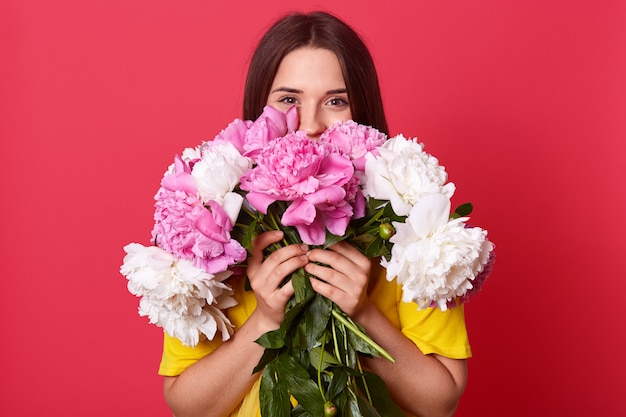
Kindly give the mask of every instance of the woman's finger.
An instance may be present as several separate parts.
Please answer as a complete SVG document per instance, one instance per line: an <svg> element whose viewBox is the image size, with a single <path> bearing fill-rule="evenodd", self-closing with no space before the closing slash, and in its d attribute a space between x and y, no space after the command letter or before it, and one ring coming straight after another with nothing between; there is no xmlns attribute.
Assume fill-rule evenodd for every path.
<svg viewBox="0 0 626 417"><path fill-rule="evenodd" d="M369 274L371 267L371 261L357 249L345 242L341 242L332 246L328 250L314 249L310 251L308 255L311 262L316 262L320 265L310 264L307 268L310 273L340 288L347 289L356 285L360 287L366 284L369 279ZM327 265L331 268L324 268L322 265Z"/></svg>

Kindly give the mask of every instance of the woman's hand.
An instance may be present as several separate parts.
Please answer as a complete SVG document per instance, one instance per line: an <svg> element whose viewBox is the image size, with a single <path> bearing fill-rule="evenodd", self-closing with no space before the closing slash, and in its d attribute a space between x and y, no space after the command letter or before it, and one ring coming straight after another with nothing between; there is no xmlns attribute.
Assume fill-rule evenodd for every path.
<svg viewBox="0 0 626 417"><path fill-rule="evenodd" d="M260 314L259 319L266 331L277 329L283 321L286 303L295 292L290 280L281 288L281 283L292 273L304 266L309 262L306 254L309 249L307 245L301 245L293 244L276 250L264 260L263 252L269 245L279 242L283 237L283 233L279 231L270 231L258 235L253 241L253 248L248 259L247 275L257 300L257 306L254 314Z"/></svg>
<svg viewBox="0 0 626 417"><path fill-rule="evenodd" d="M344 312L351 316L356 315L365 304L367 300L367 290L371 266L370 260L357 249L347 242L341 242L331 246L328 250L314 249L308 253L309 263L305 266L306 271L319 279L311 279L312 286L315 291L329 299L339 306ZM319 265L314 262L326 265Z"/></svg>
<svg viewBox="0 0 626 417"><path fill-rule="evenodd" d="M233 335L229 340L223 343L210 354L197 361L178 376L165 378L164 387L165 396L168 404L176 416L228 416L243 400L260 375L252 372L264 353L264 348L255 341L265 332L279 328L284 316L285 305L294 292L290 281L281 287L281 283L293 272L309 262L306 254L309 249L306 245L290 245L277 250L264 260L263 251L270 245L282 240L283 232L266 232L256 237L253 242L253 248L248 259L247 275L257 300L256 308L249 318Z"/></svg>

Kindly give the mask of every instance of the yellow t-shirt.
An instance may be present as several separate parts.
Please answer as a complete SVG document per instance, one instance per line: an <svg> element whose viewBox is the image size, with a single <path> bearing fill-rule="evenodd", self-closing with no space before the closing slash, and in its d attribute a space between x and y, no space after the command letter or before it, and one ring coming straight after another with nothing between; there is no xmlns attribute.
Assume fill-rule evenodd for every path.
<svg viewBox="0 0 626 417"><path fill-rule="evenodd" d="M471 357L471 351L466 330L463 305L444 312L437 309L418 310L416 304L402 302L402 290L395 280L390 282L386 280L384 271L381 267L380 273L372 274L378 278L371 280L368 292L370 298L390 321L425 354L435 353L449 358L462 359ZM194 347L184 346L179 340L164 333L164 345L162 359L159 370L159 375L168 376L177 376L198 360L214 351L223 343L219 335L212 341L202 341ZM244 290L244 277L231 279L230 283L234 289L238 304L227 311L227 315L235 327L235 331L250 317L256 306L256 300L254 292ZM239 407L234 410L230 417L243 417L260 416L259 401L260 377L251 390L244 398Z"/></svg>

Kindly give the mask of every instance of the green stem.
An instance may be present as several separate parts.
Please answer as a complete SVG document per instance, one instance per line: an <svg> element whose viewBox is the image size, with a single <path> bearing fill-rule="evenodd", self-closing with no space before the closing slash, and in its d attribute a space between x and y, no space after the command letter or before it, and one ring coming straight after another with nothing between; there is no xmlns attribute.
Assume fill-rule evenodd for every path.
<svg viewBox="0 0 626 417"><path fill-rule="evenodd" d="M242 209L248 214L259 222L264 231L277 230L279 231L282 230L279 226L273 212L268 210L268 216L273 224L268 223L264 220L265 216L261 217L258 212L255 212L249 209L244 205L242 205ZM275 248L271 251L282 248L277 243L272 245ZM289 245L285 237L281 240L285 246Z"/></svg>
<svg viewBox="0 0 626 417"><path fill-rule="evenodd" d="M271 225L263 221L260 217L258 213L250 210L245 205L242 205L242 209L253 218L257 220L266 230L271 230Z"/></svg>
<svg viewBox="0 0 626 417"><path fill-rule="evenodd" d="M274 229L275 230L282 230L280 227L279 223L275 216L274 212L268 210L268 214L272 223L273 223ZM284 245L284 246L288 246L289 244L286 239L285 235L284 233L282 241Z"/></svg>
<svg viewBox="0 0 626 417"><path fill-rule="evenodd" d="M389 360L390 362L395 363L395 359L387 352L380 346L376 343L368 336L360 330L349 320L344 317L341 313L334 309L333 308L332 313L333 317L335 318L351 331L357 336L367 343L373 348L382 356Z"/></svg>
<svg viewBox="0 0 626 417"><path fill-rule="evenodd" d="M369 389L360 361L360 360L357 355L357 363L359 371L360 372L363 383L366 393L368 400L370 404L374 404L373 403Z"/></svg>
<svg viewBox="0 0 626 417"><path fill-rule="evenodd" d="M383 210L378 210L368 221L368 222L363 225L363 227L367 227L370 226L382 216L383 212Z"/></svg>
<svg viewBox="0 0 626 417"><path fill-rule="evenodd" d="M320 357L317 371L318 387L320 391L323 401L326 402L326 399L324 391L322 387L321 375L321 371L323 364L323 359L325 351L326 337L326 332L324 332L320 355Z"/></svg>
<svg viewBox="0 0 626 417"><path fill-rule="evenodd" d="M345 354L345 358L346 364L350 364L350 357L349 342L348 331L346 330L346 326L342 321L343 330L343 334L345 334L345 336L343 340L344 346L343 346ZM358 357L357 353L356 355L355 353L355 357Z"/></svg>
<svg viewBox="0 0 626 417"><path fill-rule="evenodd" d="M336 326L334 318L330 318L332 319L332 325L333 341L335 352L335 356L341 363L339 347L337 341Z"/></svg>

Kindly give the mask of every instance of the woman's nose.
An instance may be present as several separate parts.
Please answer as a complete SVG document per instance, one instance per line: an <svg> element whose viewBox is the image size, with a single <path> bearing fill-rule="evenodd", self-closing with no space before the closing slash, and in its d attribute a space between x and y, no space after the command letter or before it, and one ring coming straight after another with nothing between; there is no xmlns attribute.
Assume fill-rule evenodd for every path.
<svg viewBox="0 0 626 417"><path fill-rule="evenodd" d="M309 138L318 138L323 132L327 127L318 111L315 109L306 109L300 108L299 113L299 117L300 123L298 129L304 131Z"/></svg>

